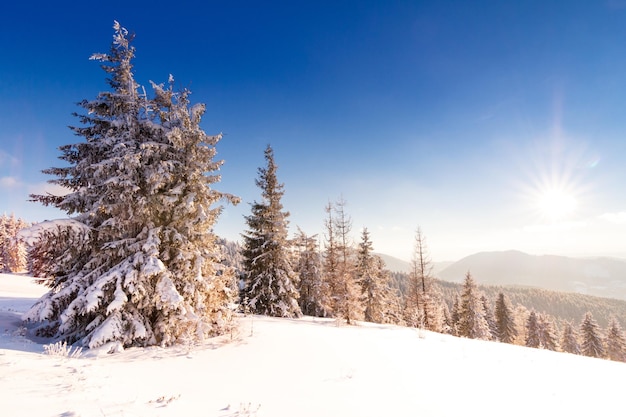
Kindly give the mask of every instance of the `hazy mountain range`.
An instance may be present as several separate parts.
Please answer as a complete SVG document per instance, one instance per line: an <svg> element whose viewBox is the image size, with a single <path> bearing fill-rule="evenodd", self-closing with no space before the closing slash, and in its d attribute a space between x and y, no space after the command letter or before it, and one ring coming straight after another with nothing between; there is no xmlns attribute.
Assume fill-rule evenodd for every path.
<svg viewBox="0 0 626 417"><path fill-rule="evenodd" d="M443 280L454 282L461 282L468 271L480 285L496 285L534 287L566 292L572 292L626 300L626 260L617 258L600 257L594 258L578 258L550 255L531 255L519 251L481 252L452 263L434 263L434 275ZM406 272L410 271L410 263L395 258L381 255L387 264L387 268L393 271Z"/></svg>

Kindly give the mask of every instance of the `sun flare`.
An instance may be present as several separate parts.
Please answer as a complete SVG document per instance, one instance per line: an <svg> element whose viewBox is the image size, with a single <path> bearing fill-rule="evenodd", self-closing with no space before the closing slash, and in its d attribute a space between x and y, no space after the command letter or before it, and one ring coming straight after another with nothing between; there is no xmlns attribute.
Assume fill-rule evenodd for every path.
<svg viewBox="0 0 626 417"><path fill-rule="evenodd" d="M578 205L577 200L574 195L564 188L557 188L549 187L539 191L537 198L537 208L541 215L547 219L553 221L559 221L565 219L574 213Z"/></svg>

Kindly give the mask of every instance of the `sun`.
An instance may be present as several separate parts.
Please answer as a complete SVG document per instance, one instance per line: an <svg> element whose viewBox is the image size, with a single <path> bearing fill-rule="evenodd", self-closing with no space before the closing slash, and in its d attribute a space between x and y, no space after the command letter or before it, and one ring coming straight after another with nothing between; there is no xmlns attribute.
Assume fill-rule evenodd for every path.
<svg viewBox="0 0 626 417"><path fill-rule="evenodd" d="M542 217L550 221L555 222L565 220L576 212L578 202L573 192L562 186L548 186L538 191L537 196L536 207Z"/></svg>

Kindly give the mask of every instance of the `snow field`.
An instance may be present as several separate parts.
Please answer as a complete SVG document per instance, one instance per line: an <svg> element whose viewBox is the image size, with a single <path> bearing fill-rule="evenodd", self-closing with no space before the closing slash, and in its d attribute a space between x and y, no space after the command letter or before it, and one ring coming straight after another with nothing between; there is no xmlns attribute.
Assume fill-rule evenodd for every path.
<svg viewBox="0 0 626 417"><path fill-rule="evenodd" d="M112 355L107 354L110 346L84 352L78 359L43 355L43 346L21 335L19 317L46 289L30 282L29 277L0 275L0 313L2 329L0 341L0 391L2 395L0 414L8 416L175 416L257 417L330 416L436 416L621 415L624 407L622 381L626 364L504 344L464 339L401 327L367 324L347 326L326 319L276 319L258 316L241 317L238 333L209 340L204 345L167 348L128 349Z"/></svg>

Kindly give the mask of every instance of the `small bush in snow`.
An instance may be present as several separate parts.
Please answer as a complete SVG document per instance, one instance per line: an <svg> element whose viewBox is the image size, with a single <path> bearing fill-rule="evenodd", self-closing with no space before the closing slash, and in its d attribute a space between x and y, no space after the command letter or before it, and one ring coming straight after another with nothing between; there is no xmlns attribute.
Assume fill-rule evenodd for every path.
<svg viewBox="0 0 626 417"><path fill-rule="evenodd" d="M44 345L44 353L48 355L55 356L60 356L72 358L77 358L81 356L82 352L82 347L78 347L74 348L70 345L68 348L67 342L63 342L57 342L53 344Z"/></svg>

